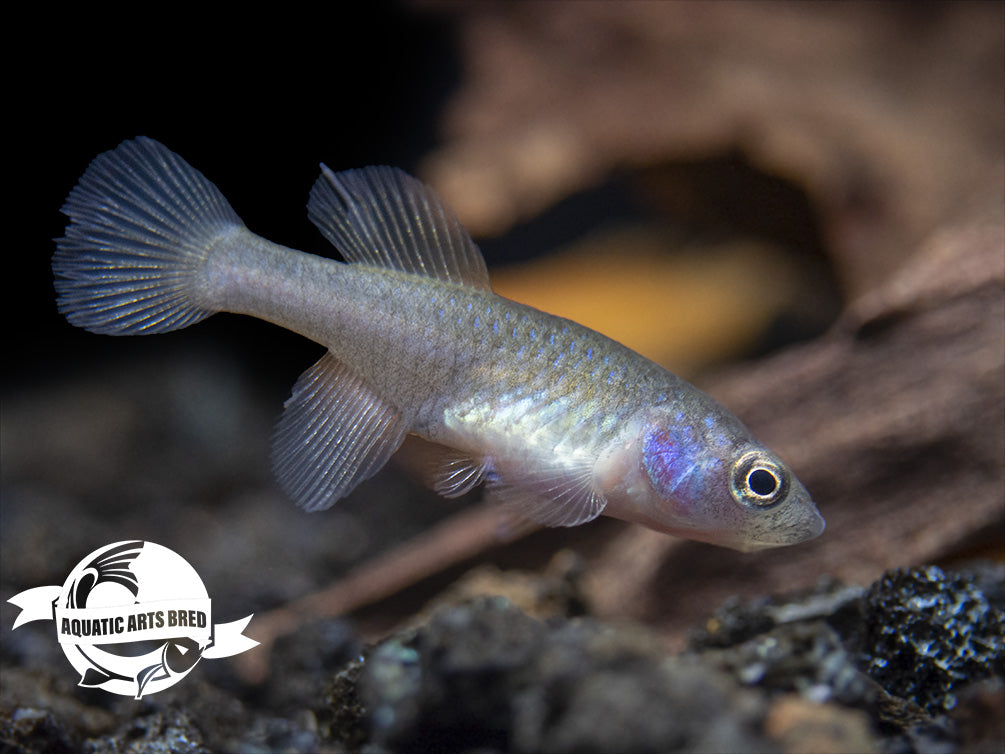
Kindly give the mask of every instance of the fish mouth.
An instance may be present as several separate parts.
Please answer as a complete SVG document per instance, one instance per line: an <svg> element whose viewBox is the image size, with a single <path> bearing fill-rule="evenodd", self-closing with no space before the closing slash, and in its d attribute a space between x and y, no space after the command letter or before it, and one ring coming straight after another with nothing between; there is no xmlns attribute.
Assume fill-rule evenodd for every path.
<svg viewBox="0 0 1005 754"><path fill-rule="evenodd" d="M796 521L785 527L762 533L755 538L744 539L741 534L737 541L722 543L726 546L745 552L750 552L799 544L810 541L820 536L826 528L826 521L816 508L812 506L803 511Z"/></svg>
<svg viewBox="0 0 1005 754"><path fill-rule="evenodd" d="M826 528L826 521L816 508L812 505L803 511L798 521L780 532L781 536L777 539L777 545L792 545L810 541L820 536ZM766 546L777 546L772 543Z"/></svg>
<svg viewBox="0 0 1005 754"><path fill-rule="evenodd" d="M803 541L806 541L814 539L822 534L826 528L826 521L817 509L813 507L812 514L811 523L807 530L807 535Z"/></svg>

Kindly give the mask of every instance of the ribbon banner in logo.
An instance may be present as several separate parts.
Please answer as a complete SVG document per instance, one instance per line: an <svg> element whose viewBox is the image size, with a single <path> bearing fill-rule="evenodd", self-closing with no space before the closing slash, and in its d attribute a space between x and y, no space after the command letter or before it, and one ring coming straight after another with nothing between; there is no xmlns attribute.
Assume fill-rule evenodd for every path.
<svg viewBox="0 0 1005 754"><path fill-rule="evenodd" d="M202 655L208 659L232 656L251 648L258 643L241 634L252 616L230 623L211 625L211 599L174 600L114 607L68 609L54 606L62 589L57 586L46 586L23 591L8 601L22 610L15 620L14 629L28 622L47 619L55 620L58 640L61 644L98 645L150 640L163 640L182 637L191 639L202 646L212 643Z"/></svg>

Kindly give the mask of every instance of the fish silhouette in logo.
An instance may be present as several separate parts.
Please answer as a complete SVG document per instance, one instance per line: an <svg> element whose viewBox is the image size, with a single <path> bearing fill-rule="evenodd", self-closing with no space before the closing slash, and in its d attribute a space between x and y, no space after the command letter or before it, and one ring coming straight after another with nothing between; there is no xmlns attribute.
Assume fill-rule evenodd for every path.
<svg viewBox="0 0 1005 754"><path fill-rule="evenodd" d="M91 561L76 579L68 591L66 607L73 609L82 609L87 607L88 598L94 588L100 584L111 583L120 585L129 591L134 598L138 595L139 581L129 567L143 549L143 541L131 541L102 553ZM84 674L80 682L81 687L99 687L109 680L130 680L128 677L102 666L91 658L79 645L76 650L92 665Z"/></svg>
<svg viewBox="0 0 1005 754"><path fill-rule="evenodd" d="M175 675L184 675L201 659L202 653L197 641L185 637L170 640L164 643L160 649L160 661L145 668L137 674L136 681L138 685L136 698L140 698L147 684L152 681L165 680Z"/></svg>
<svg viewBox="0 0 1005 754"><path fill-rule="evenodd" d="M85 608L91 591L98 585L104 583L115 583L129 590L134 598L138 595L139 583L134 573L130 570L130 566L140 553L144 543L140 541L132 541L121 545L101 554L89 563L68 591L67 608Z"/></svg>

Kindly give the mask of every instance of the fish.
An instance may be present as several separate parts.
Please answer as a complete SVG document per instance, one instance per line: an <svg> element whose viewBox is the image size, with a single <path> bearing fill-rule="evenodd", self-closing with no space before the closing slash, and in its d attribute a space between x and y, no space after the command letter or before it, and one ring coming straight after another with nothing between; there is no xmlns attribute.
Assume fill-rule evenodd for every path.
<svg viewBox="0 0 1005 754"><path fill-rule="evenodd" d="M52 259L58 309L72 324L96 333L119 335L155 334L187 327L219 311L250 315L291 330L324 346L328 351L296 381L272 440L272 465L281 489L307 512L326 509L378 472L408 437L417 436L430 451L428 482L442 497L457 498L481 486L509 517L546 526L577 526L603 514L672 535L745 551L795 544L818 537L826 525L806 489L777 455L757 441L735 416L702 391L634 351L586 327L493 294L483 256L463 225L431 188L399 169L381 166L334 172L323 164L307 205L309 219L342 255L344 262L284 247L251 232L212 182L161 143L141 136L95 157L70 193L62 210L69 220Z"/></svg>

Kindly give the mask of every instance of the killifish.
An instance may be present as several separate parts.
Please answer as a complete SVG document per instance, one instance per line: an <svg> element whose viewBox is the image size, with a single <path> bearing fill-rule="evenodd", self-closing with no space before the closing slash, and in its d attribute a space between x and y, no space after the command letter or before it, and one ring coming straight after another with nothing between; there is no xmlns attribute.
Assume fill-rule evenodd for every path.
<svg viewBox="0 0 1005 754"><path fill-rule="evenodd" d="M549 526L574 526L604 514L674 535L744 550L794 544L819 536L825 525L807 491L778 456L755 440L737 418L703 392L627 347L581 325L492 294L484 258L457 218L428 187L400 170L384 166L334 172L323 165L308 202L308 217L345 258L344 263L284 247L251 233L214 184L160 143L141 136L95 158L62 207L70 221L52 259L59 309L73 324L99 334L152 334L183 328L217 312L246 313L294 331L328 348L326 354L298 379L280 417L272 445L273 468L282 489L307 511L326 509L378 471L411 433L433 448L429 483L444 497L459 497L481 484L513 515Z"/></svg>

